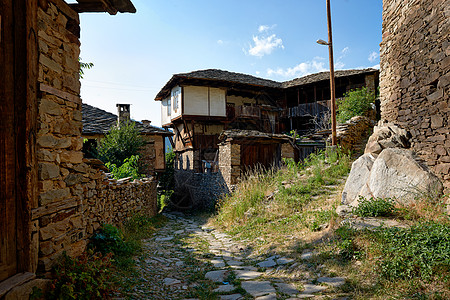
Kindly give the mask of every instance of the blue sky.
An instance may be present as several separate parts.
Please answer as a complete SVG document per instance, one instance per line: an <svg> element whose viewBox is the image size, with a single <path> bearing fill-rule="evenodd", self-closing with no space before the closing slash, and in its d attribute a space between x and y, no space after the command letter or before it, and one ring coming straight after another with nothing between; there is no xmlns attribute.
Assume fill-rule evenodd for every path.
<svg viewBox="0 0 450 300"><path fill-rule="evenodd" d="M94 68L85 71L81 93L84 102L115 113L115 103L131 103L131 117L137 120L148 119L155 125L160 126L160 102L154 101L155 95L173 74L213 68L243 73L279 81L284 81L328 69L328 47L316 44L317 39L327 40L326 13L325 0L239 0L220 1L214 0L132 0L137 9L137 14L120 14L113 16L106 14L81 14L81 56L84 62L94 62ZM381 40L382 0L331 0L334 52L336 69L346 69L371 67L379 65L379 44Z"/></svg>

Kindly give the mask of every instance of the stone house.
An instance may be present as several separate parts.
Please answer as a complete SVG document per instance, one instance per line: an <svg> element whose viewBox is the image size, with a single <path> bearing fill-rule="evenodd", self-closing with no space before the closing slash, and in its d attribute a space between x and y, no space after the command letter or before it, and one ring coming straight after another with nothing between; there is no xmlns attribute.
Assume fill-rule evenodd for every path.
<svg viewBox="0 0 450 300"><path fill-rule="evenodd" d="M79 13L105 11L114 14L118 12L136 12L130 0L79 0L75 3L69 4L62 0L4 0L0 6L0 69L0 95L2 102L0 113L0 223L0 299L24 299L34 286L42 287L47 281L43 279L35 279L37 272L46 276L57 258L64 252L71 256L76 256L83 252L87 244L87 239L102 222L117 224L139 209L148 216L156 213L156 180L152 178L135 182L124 182L108 181L101 170L102 162L84 158L82 152L82 103L80 97L79 64L80 43L79 39L80 29Z"/></svg>
<svg viewBox="0 0 450 300"><path fill-rule="evenodd" d="M450 0L383 0L383 25L382 29L383 39L381 45L381 72L380 77L381 115L382 121L391 122L410 132L411 136L411 147L426 163L443 182L448 192L450 188L450 125L449 121L450 111L450 43L449 39L450 25Z"/></svg>
<svg viewBox="0 0 450 300"><path fill-rule="evenodd" d="M83 126L82 135L84 139L83 148L84 153L88 153L97 146L97 144L113 126L117 126L119 121L124 122L130 121L130 104L117 104L118 111L118 115L113 114L85 103L82 103L82 118ZM145 174L153 175L157 172L163 172L165 169L165 138L173 135L173 133L151 125L151 122L147 120L140 121L142 122L134 121L136 127L139 131L145 143L140 155L140 161L145 165Z"/></svg>
<svg viewBox="0 0 450 300"><path fill-rule="evenodd" d="M229 190L237 181L239 176L252 167L262 165L266 167L279 164L283 154L298 159L299 153L296 147L288 147L289 138L280 134L295 129L299 132L311 131L315 129L312 119L322 117L322 113L329 111L329 73L325 72L314 74L286 82L278 82L243 74L213 69L209 69L173 75L156 96L155 101L161 101L161 120L164 128L172 128L174 132L173 148L176 155L175 169L176 189L183 198L193 195L198 198L201 193L210 198L224 190ZM372 69L336 71L337 96L341 97L349 90L365 86L374 92L378 89L378 70ZM212 176L223 188L209 192L210 181L203 178ZM223 136L227 132L225 141L220 141L220 136ZM231 154L233 158L233 168L229 163ZM205 203L202 199L197 199L196 203ZM290 148L291 154L285 153ZM205 188L198 188L205 183ZM314 148L308 146L308 151ZM220 159L227 159L226 163ZM205 172L209 174L202 177Z"/></svg>
<svg viewBox="0 0 450 300"><path fill-rule="evenodd" d="M329 102L329 72L323 72L284 82L280 82L259 78L249 75L213 69L173 75L157 95L155 101L161 101L161 116L163 127L174 129L175 134L173 147L178 156L177 168L197 172L204 172L203 161L218 167L219 136L223 130L233 129L254 130L266 133L277 134L295 129L300 132L314 129L311 119L328 110ZM371 69L349 70L336 72L336 97L342 97L348 90L365 86L371 91L376 92L378 85L378 70Z"/></svg>

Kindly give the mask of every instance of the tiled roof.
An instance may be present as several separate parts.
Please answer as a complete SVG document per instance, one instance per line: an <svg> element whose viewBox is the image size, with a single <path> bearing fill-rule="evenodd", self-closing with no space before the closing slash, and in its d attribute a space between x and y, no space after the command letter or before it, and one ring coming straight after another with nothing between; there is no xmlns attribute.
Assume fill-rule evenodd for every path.
<svg viewBox="0 0 450 300"><path fill-rule="evenodd" d="M162 100L179 81L183 79L196 79L203 80L220 81L228 83L237 83L279 89L308 84L325 80L329 80L329 72L322 72L305 76L284 82L280 82L256 77L250 75L215 69L209 69L205 70L201 70L187 73L174 74L172 77L159 92L156 96L154 100ZM377 69L368 68L367 69L340 70L335 72L335 76L336 78L363 74L377 72Z"/></svg>
<svg viewBox="0 0 450 300"><path fill-rule="evenodd" d="M273 139L284 140L288 140L291 138L287 135L283 134L276 134L266 133L254 130L248 130L233 129L229 130L226 130L221 133L219 137L219 140L223 141L229 139L244 139L248 140L255 139Z"/></svg>
<svg viewBox="0 0 450 300"><path fill-rule="evenodd" d="M85 103L82 103L82 110L83 134L104 134L108 132L111 127L117 124L117 115L108 112L98 108ZM153 126L149 124L144 124L140 122L134 121L136 125L140 132L144 134L152 134L173 135L172 133L163 129Z"/></svg>
<svg viewBox="0 0 450 300"><path fill-rule="evenodd" d="M245 74L238 73L215 69L208 69L206 70L201 70L188 73L175 74L174 76L180 77L202 79L208 79L240 83L268 87L279 88L281 87L281 83L271 80L260 78L253 76Z"/></svg>
<svg viewBox="0 0 450 300"><path fill-rule="evenodd" d="M282 87L285 88L296 86L304 85L317 82L326 80L330 80L330 72L326 71L305 76L288 81L282 83ZM335 78L344 77L363 74L368 73L372 73L378 71L377 69L368 68L366 69L359 69L345 70L341 70L335 71Z"/></svg>

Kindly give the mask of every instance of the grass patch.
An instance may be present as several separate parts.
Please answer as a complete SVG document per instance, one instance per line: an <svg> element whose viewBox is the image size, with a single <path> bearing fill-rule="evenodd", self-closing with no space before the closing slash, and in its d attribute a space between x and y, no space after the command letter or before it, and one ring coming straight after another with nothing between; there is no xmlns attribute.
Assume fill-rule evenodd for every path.
<svg viewBox="0 0 450 300"><path fill-rule="evenodd" d="M333 151L329 150L310 155L304 162L296 163L291 160L285 160L285 167L277 170L257 170L248 174L245 179L240 182L235 193L220 200L218 206L218 212L212 221L218 226L239 238L249 240L251 245L255 250L264 252L269 245L281 240L287 240L281 248L288 247L289 241L294 240L288 236L317 231L337 217L334 211L334 204L328 203L327 195L336 191L337 185L342 183L343 177L348 174L350 167L350 156L338 149Z"/></svg>
<svg viewBox="0 0 450 300"><path fill-rule="evenodd" d="M392 218L405 224L408 228L389 228L383 227L370 230L356 230L348 226L339 227L341 220L335 213L335 207L341 202L338 192L342 187L342 183L350 168L350 157L340 150L333 152L322 152L312 155L302 163L287 161L282 169L250 173L238 186L236 192L220 201L217 213L211 222L237 239L243 240L256 255L279 253L293 257L300 261L300 256L307 247L317 254L312 259L303 262L303 266L310 272L324 276L338 275L347 278L346 284L330 293L344 293L355 299L450 299L450 217L445 213L446 201L430 195L421 195L421 198L407 205L387 199L362 200L360 206L352 212L363 217L375 217ZM331 297L339 294L326 294Z"/></svg>
<svg viewBox="0 0 450 300"><path fill-rule="evenodd" d="M366 199L361 196L358 207L354 208L352 212L357 215L363 217L387 217L396 215L397 211L395 207L395 202L391 199L378 198L374 198Z"/></svg>

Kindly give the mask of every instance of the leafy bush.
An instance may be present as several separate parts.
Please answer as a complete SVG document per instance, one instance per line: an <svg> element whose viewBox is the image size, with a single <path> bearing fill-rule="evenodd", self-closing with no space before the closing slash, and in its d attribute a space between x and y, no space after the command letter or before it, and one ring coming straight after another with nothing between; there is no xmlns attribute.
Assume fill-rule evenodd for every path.
<svg viewBox="0 0 450 300"><path fill-rule="evenodd" d="M448 284L450 280L450 226L448 225L431 222L424 222L412 226L408 229L400 228L381 228L373 233L379 241L379 248L382 253L382 259L378 265L381 272L382 276L389 280L401 278L404 279L419 278L428 282L434 276L442 277Z"/></svg>
<svg viewBox="0 0 450 300"><path fill-rule="evenodd" d="M52 284L52 288L46 299L107 299L111 298L114 291L113 286L111 283L112 278L111 265L111 255L107 255L103 256L99 253L95 254L91 251L74 260L64 253L60 260L53 270L54 280Z"/></svg>
<svg viewBox="0 0 450 300"><path fill-rule="evenodd" d="M366 87L362 87L364 88L352 90L344 95L344 99L338 100L337 119L340 123L344 123L350 119L355 116L362 116L366 114L372 107L372 103L374 103L376 97L374 93L369 91Z"/></svg>
<svg viewBox="0 0 450 300"><path fill-rule="evenodd" d="M386 217L395 215L397 211L395 207L395 203L392 199L374 198L366 199L360 196L360 201L358 207L354 208L353 213L359 216L364 217Z"/></svg>
<svg viewBox="0 0 450 300"><path fill-rule="evenodd" d="M102 161L106 163L108 162L119 167L124 163L126 159L134 155L138 155L140 149L144 144L139 132L135 127L135 123L130 122L120 124L121 127L113 126L101 141L98 146L98 156Z"/></svg>
<svg viewBox="0 0 450 300"><path fill-rule="evenodd" d="M142 177L143 177L143 175L139 173L139 167L138 163L139 157L138 155L133 155L129 158L126 158L121 166L118 167L114 164L108 162L105 164L106 166L110 171L115 179L119 179L128 177L132 177L134 179L138 179Z"/></svg>
<svg viewBox="0 0 450 300"><path fill-rule="evenodd" d="M98 251L104 254L111 253L116 255L127 256L132 254L136 247L131 243L125 241L124 236L121 230L114 226L109 224L105 224L101 227L100 231L95 234L94 235L91 240L91 245Z"/></svg>
<svg viewBox="0 0 450 300"><path fill-rule="evenodd" d="M164 173L158 174L159 179L158 188L158 211L162 211L165 206L169 204L171 199L174 192L175 185L174 170L174 163L176 155L173 151L166 153L165 157L166 163L166 168Z"/></svg>

